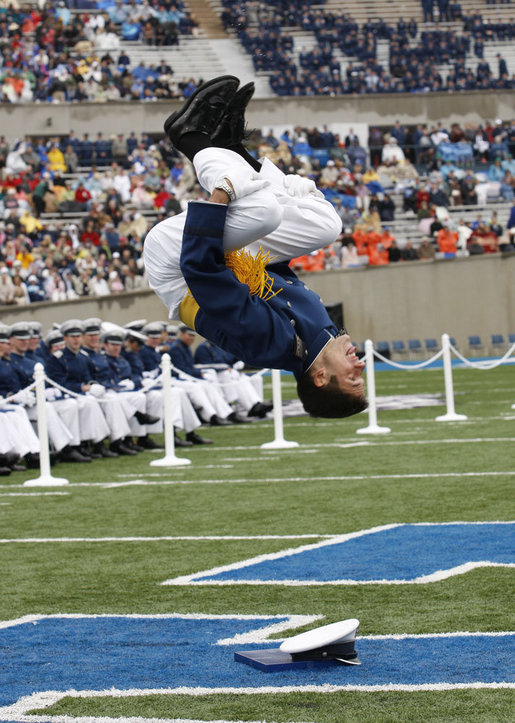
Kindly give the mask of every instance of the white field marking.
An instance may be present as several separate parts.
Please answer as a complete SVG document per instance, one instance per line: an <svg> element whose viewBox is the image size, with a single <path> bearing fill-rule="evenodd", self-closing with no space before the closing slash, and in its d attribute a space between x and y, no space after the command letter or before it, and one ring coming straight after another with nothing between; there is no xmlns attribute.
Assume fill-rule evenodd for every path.
<svg viewBox="0 0 515 723"><path fill-rule="evenodd" d="M257 556L226 565L213 568L199 572L163 581L160 585L198 585L207 583L195 580L196 578L244 568L259 563L296 555L303 552L316 549L330 545L337 544L353 539L367 535L395 528L401 526L401 523L393 523L341 535L335 537L321 542L288 549L273 553L269 553Z"/></svg>
<svg viewBox="0 0 515 723"><path fill-rule="evenodd" d="M68 495L71 493L60 491L60 492L56 491L54 492L19 492L7 493L1 492L0 497L32 497L47 496L64 495Z"/></svg>
<svg viewBox="0 0 515 723"><path fill-rule="evenodd" d="M181 536L127 537L108 537L90 538L86 537L36 538L0 538L0 544L25 543L75 543L140 542L183 541L197 542L210 541L239 541L307 539L333 538L339 536L336 534L302 534L292 535L231 535Z"/></svg>
<svg viewBox="0 0 515 723"><path fill-rule="evenodd" d="M113 688L102 690L85 690L47 691L20 698L15 704L0 708L1 721L18 721L22 723L123 723L134 721L138 723L165 723L168 719L84 717L28 715L26 711L48 708L66 697L87 699L96 698L118 698L143 697L157 695L180 695L199 696L224 694L229 695L252 695L300 693L309 693L326 694L338 692L417 692L447 691L469 689L479 690L484 689L515 689L515 683L484 683L479 681L470 683L442 683L413 685L403 684L373 685L316 685L294 686L228 687L211 688L201 687L155 688L121 690ZM228 722L213 721L209 723L241 723L241 721ZM181 723L181 719L172 719L171 723ZM265 723L263 720L255 723Z"/></svg>
<svg viewBox="0 0 515 723"><path fill-rule="evenodd" d="M0 538L0 544L35 543L84 543L137 542L186 541L190 542L219 541L251 541L321 539L334 540L341 537L341 533L298 533L300 534L272 535L230 535L168 536L96 537L25 538ZM489 521L467 521L433 522L397 523L398 524L408 524L412 526L459 525L515 524L511 521L497 521L493 522Z"/></svg>
<svg viewBox="0 0 515 723"><path fill-rule="evenodd" d="M204 484L245 484L250 483L254 484L265 483L296 482L339 481L358 481L396 479L407 479L451 477L470 477L509 476L515 475L515 471L500 472L494 471L487 471L483 472L462 472L422 473L367 475L325 476L262 478L209 479L197 480L158 480L152 481L139 479L125 482L99 483L105 488L112 488L133 485L181 485ZM98 483L92 483L96 487Z"/></svg>
<svg viewBox="0 0 515 723"><path fill-rule="evenodd" d="M0 506L11 506L11 503L7 502L0 502Z"/></svg>
<svg viewBox="0 0 515 723"><path fill-rule="evenodd" d="M487 561L479 561L469 562L444 570L438 570L433 573L408 580L404 579L389 580L385 579L369 580L340 579L336 580L243 580L233 579L215 580L209 579L205 580L197 578L211 577L217 574L245 568L264 562L292 556L308 551L343 543L349 540L402 526L407 523L395 523L362 530L338 536L315 543L272 553L267 553L225 565L163 581L160 585L199 586L206 586L210 585L221 586L239 585L262 586L269 585L293 587L318 586L392 585L423 584L440 581L457 575L464 574L477 568L492 567L515 568L515 563L498 563ZM477 525L496 524L498 523L485 521L475 522L460 521L440 523L435 522L413 523L418 526L463 525ZM511 521L504 521L499 524L515 524Z"/></svg>

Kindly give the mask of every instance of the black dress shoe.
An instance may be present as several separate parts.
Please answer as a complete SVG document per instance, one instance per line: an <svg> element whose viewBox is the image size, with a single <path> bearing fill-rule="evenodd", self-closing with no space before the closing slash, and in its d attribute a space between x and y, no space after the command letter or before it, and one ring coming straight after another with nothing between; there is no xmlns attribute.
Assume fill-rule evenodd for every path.
<svg viewBox="0 0 515 723"><path fill-rule="evenodd" d="M226 426L231 424L231 422L226 419L221 418L219 417L215 414L210 418L209 423L212 426Z"/></svg>
<svg viewBox="0 0 515 723"><path fill-rule="evenodd" d="M39 454L37 453L29 453L25 456L25 460L29 469L36 469L40 467L40 461Z"/></svg>
<svg viewBox="0 0 515 723"><path fill-rule="evenodd" d="M217 128L226 109L227 104L237 90L240 81L235 77L230 75L224 75L213 79L203 84L189 97L180 110L173 113L167 118L164 124L165 133L174 146L180 150L180 141L183 135L192 132L198 132L206 134L210 138Z"/></svg>
<svg viewBox="0 0 515 723"><path fill-rule="evenodd" d="M102 445L101 454L103 458L115 458L119 456L118 453L114 452L113 450Z"/></svg>
<svg viewBox="0 0 515 723"><path fill-rule="evenodd" d="M0 465L4 467L9 467L13 471L26 471L27 467L22 463L19 455L13 452L8 454L0 456Z"/></svg>
<svg viewBox="0 0 515 723"><path fill-rule="evenodd" d="M154 424L158 422L160 418L138 411L134 415L139 424L144 425L150 425Z"/></svg>
<svg viewBox="0 0 515 723"><path fill-rule="evenodd" d="M174 443L175 447L189 447L193 446L193 442L191 441L181 439L177 434L175 435L174 436Z"/></svg>
<svg viewBox="0 0 515 723"><path fill-rule="evenodd" d="M249 410L248 415L250 417L257 417L264 418L268 412L273 409L273 404L269 403L264 403L258 402Z"/></svg>
<svg viewBox="0 0 515 723"><path fill-rule="evenodd" d="M101 442L97 442L99 443L95 443L91 448L91 451L89 451L89 456L93 459L101 459L103 456L101 448L103 447L103 443Z"/></svg>
<svg viewBox="0 0 515 723"><path fill-rule="evenodd" d="M133 437L126 437L122 440L124 445L125 446L137 452L141 452L145 450L134 442L132 438Z"/></svg>
<svg viewBox="0 0 515 723"><path fill-rule="evenodd" d="M151 450L152 449L158 449L159 445L156 444L154 440L148 436L138 437L137 440L137 445L143 449Z"/></svg>
<svg viewBox="0 0 515 723"><path fill-rule="evenodd" d="M236 412L232 412L228 417L227 419L231 422L235 424L244 424L249 423L252 421L246 417L241 416L240 414Z"/></svg>
<svg viewBox="0 0 515 723"><path fill-rule="evenodd" d="M193 444L201 445L212 444L213 440L205 438L192 431L192 432L187 433L186 438L187 441Z"/></svg>
<svg viewBox="0 0 515 723"><path fill-rule="evenodd" d="M62 460L66 462L81 463L89 463L93 460L91 457L84 455L78 449L74 447L68 447L62 450L61 455Z"/></svg>
<svg viewBox="0 0 515 723"><path fill-rule="evenodd" d="M120 439L110 444L110 450L122 456L133 456L137 455L136 450L130 448L124 444Z"/></svg>
<svg viewBox="0 0 515 723"><path fill-rule="evenodd" d="M255 91L255 86L252 81L239 89L228 103L225 111L219 124L211 137L212 145L223 148L227 148L241 143L245 136L245 113L247 106Z"/></svg>
<svg viewBox="0 0 515 723"><path fill-rule="evenodd" d="M8 476L10 475L12 471L10 467L6 466L0 466L0 476Z"/></svg>

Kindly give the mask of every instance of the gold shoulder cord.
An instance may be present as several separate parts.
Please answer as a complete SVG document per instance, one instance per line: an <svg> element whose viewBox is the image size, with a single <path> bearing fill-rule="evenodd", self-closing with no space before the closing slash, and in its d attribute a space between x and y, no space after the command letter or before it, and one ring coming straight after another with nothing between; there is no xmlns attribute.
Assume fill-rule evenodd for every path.
<svg viewBox="0 0 515 723"><path fill-rule="evenodd" d="M248 286L250 295L257 296L265 301L269 301L283 289L273 290L273 280L265 268L275 257L271 258L269 251L265 252L261 246L255 256L250 253L243 248L225 254L226 265L235 275L238 280ZM180 305L180 319L191 328L195 328L194 323L199 306L189 290Z"/></svg>

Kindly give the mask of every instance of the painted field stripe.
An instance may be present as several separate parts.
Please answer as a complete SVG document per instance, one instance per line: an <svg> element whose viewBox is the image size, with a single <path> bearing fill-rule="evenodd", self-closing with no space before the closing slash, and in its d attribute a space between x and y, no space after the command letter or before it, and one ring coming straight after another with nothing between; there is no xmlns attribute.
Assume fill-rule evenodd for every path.
<svg viewBox="0 0 515 723"><path fill-rule="evenodd" d="M185 585L198 584L201 583L194 578L240 569L251 566L257 563L279 559L311 550L318 549L325 546L340 543L366 535L372 534L399 527L401 523L393 523L345 534L317 543L309 545L305 545L295 548L291 548L274 553L263 554L227 565L221 566L187 575L163 581L160 585Z"/></svg>
<svg viewBox="0 0 515 723"><path fill-rule="evenodd" d="M0 497L33 497L48 496L65 495L69 495L69 492L59 491L53 492L13 492L9 493L1 492Z"/></svg>
<svg viewBox="0 0 515 723"><path fill-rule="evenodd" d="M27 543L73 543L140 542L181 541L192 541L196 542L209 541L236 541L259 540L283 540L333 538L338 537L338 534L292 534L290 535L224 535L186 536L120 537L72 537L50 538L0 538L0 544Z"/></svg>
<svg viewBox="0 0 515 723"><path fill-rule="evenodd" d="M152 480L138 479L122 482L92 483L94 487L99 485L107 489L130 486L175 485L215 484L248 484L294 482L341 481L360 481L394 479L413 479L453 477L457 478L466 477L513 476L515 471L460 472L392 474L370 475L346 475L297 477L255 478L214 479L184 480Z"/></svg>
<svg viewBox="0 0 515 723"><path fill-rule="evenodd" d="M54 705L65 697L82 698L119 698L142 697L160 695L178 695L199 696L227 694L232 695L267 695L271 694L306 693L327 694L337 692L430 692L435 691L501 689L515 689L515 683L496 682L487 683L479 682L468 683L391 684L387 685L316 685L294 686L228 687L211 688L203 687L149 688L123 690L114 688L96 691L88 690L47 691L22 698L14 704L0 709L1 721L14 721L52 723L60 721L71 723L82 719L63 716L29 716L26 712L33 709L42 709ZM85 718L83 722L97 720L103 723L103 718L94 719ZM126 718L114 719L117 723L126 722ZM150 719L154 723L162 723L160 719Z"/></svg>

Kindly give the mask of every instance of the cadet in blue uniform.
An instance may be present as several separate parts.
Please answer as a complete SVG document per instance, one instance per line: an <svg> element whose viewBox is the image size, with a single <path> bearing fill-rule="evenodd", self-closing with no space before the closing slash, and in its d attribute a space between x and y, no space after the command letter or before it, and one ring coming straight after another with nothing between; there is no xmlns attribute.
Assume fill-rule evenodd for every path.
<svg viewBox="0 0 515 723"><path fill-rule="evenodd" d="M38 465L39 441L33 429L23 404L28 395L23 392L17 396L16 392L20 392L17 374L11 364L9 356L9 330L6 325L0 324L0 398L14 397L10 403L0 403L0 475L8 475L12 470L23 471L27 467L20 463L20 458L27 456L27 463L31 466Z"/></svg>
<svg viewBox="0 0 515 723"><path fill-rule="evenodd" d="M190 202L186 213L166 219L152 228L145 240L144 259L150 285L169 308L171 319L178 314L184 323L249 365L289 370L295 374L299 395L306 411L314 416L341 417L356 413L366 408L362 375L365 364L356 356L356 348L344 331L339 334L317 294L307 288L288 266L289 260L333 242L341 231L341 221L330 203L325 200L310 180L292 175L285 176L266 159L261 166L243 148L244 111L254 88L246 86L237 91L238 80L228 75L204 84L165 123L165 130L173 145L193 161L200 185L211 193L209 202ZM244 252L233 253L244 246Z"/></svg>
<svg viewBox="0 0 515 723"><path fill-rule="evenodd" d="M41 340L42 324L39 322L27 322L28 324L31 336L29 340L29 346L27 351L25 354L26 357L32 359L36 362L45 363L44 353L41 349Z"/></svg>
<svg viewBox="0 0 515 723"><path fill-rule="evenodd" d="M59 452L62 459L71 462L87 462L88 458L80 453L80 439L78 406L74 400L62 398L62 393L54 393L52 388L46 390L47 402L46 406L49 438L54 449ZM26 356L30 339L30 330L28 324L23 322L19 322L10 326L9 333L10 353L9 358L14 371L12 391L24 390L34 382L34 369L36 361ZM24 403L30 420L34 422L37 418L35 402L28 397Z"/></svg>

